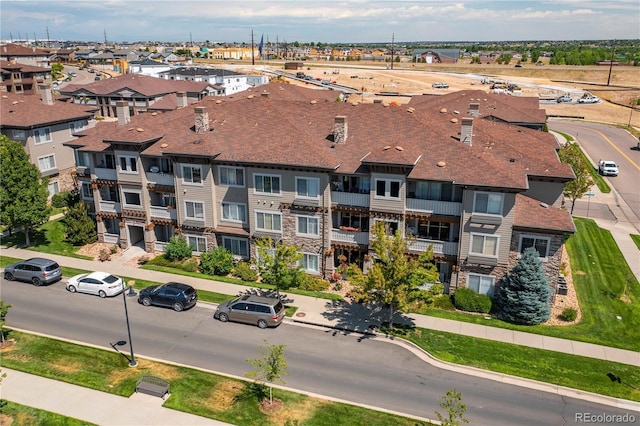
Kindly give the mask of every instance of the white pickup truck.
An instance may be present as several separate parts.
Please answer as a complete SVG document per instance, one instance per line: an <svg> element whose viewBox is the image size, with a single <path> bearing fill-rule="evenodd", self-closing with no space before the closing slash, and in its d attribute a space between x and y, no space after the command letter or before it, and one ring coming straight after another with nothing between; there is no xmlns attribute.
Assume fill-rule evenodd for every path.
<svg viewBox="0 0 640 426"><path fill-rule="evenodd" d="M599 161L598 170L599 174L605 176L618 176L619 170L618 171L618 166L615 162L608 160L601 160Z"/></svg>

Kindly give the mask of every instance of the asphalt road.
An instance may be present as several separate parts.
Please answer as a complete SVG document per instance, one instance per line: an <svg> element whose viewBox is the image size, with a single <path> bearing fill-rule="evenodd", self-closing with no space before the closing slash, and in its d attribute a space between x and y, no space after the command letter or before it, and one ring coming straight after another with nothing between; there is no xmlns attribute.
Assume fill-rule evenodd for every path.
<svg viewBox="0 0 640 426"><path fill-rule="evenodd" d="M571 135L576 140L591 159L595 167L600 159L613 160L619 165L619 175L615 177L605 177L609 184L614 187L617 192L629 206L635 215L635 218L627 218L629 222L638 223L640 216L640 192L637 187L640 180L640 150L638 150L638 140L628 132L620 128L596 123L567 120L556 120L552 119L547 123L550 129ZM591 202L597 202L596 198Z"/></svg>
<svg viewBox="0 0 640 426"><path fill-rule="evenodd" d="M383 337L363 338L359 335L347 335L335 331L285 324L275 329L262 330L242 324L221 323L211 318L214 310L199 306L181 313L156 307L146 308L138 304L136 298L127 297L134 351L138 354L243 377L250 369L245 359L259 357L258 350L266 338L271 344L286 343L285 355L289 365L289 375L284 378L287 385L293 388L422 417L434 418L441 396L453 388L461 392L468 409L467 414L474 425L557 425L575 423L575 413L625 414L625 411L593 403L435 368L419 359L403 347L385 342ZM67 293L62 281L46 287L35 287L26 283L2 281L2 299L13 305L7 316L8 326L88 343L110 349L109 343L127 339L122 296L104 299L95 296Z"/></svg>

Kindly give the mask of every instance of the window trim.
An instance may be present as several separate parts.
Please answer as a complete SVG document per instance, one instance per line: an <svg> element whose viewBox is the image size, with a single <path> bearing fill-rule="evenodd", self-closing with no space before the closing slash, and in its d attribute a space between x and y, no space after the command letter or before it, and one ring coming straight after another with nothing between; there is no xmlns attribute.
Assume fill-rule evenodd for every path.
<svg viewBox="0 0 640 426"><path fill-rule="evenodd" d="M49 154L38 157L38 167L41 172L44 172L57 169L56 159L55 158L55 154ZM42 168L41 165L41 160L45 159L46 158L51 158L52 160L52 166L47 168Z"/></svg>
<svg viewBox="0 0 640 426"><path fill-rule="evenodd" d="M469 252L468 250L469 255L498 259L500 251L500 236L491 234L479 233L475 233L470 233L469 248ZM483 239L490 238L496 238L496 255L474 252L473 249L473 242L475 236L485 238ZM483 249L484 247L484 241L483 243Z"/></svg>
<svg viewBox="0 0 640 426"><path fill-rule="evenodd" d="M320 179L316 177L296 176L295 179L295 194L296 198L301 198L305 199L318 200L320 197L321 192L320 189ZM304 195L299 194L299 188L298 181L300 180L315 181L317 185L317 191L318 195L314 196ZM308 184L307 187L308 189Z"/></svg>
<svg viewBox="0 0 640 426"><path fill-rule="evenodd" d="M373 187L374 195L374 199L397 200L401 200L402 192L402 179L386 178L374 178L374 183ZM391 183L396 181L399 185L398 192L398 197L394 197L390 195L391 193ZM385 195L378 195L377 190L378 181L385 181Z"/></svg>
<svg viewBox="0 0 640 426"><path fill-rule="evenodd" d="M296 235L300 236L316 238L320 237L320 222L318 216L302 215L295 215L296 221L295 227ZM315 220L316 224L317 233L301 232L299 231L300 219L304 219L307 220L306 230L309 231L309 220Z"/></svg>
<svg viewBox="0 0 640 426"><path fill-rule="evenodd" d="M466 287L479 294L485 294L489 296L489 297L493 297L495 291L496 277L492 275L481 274L477 273L468 272L466 279ZM480 293L480 285L483 278L491 278L490 293ZM477 277L481 278L478 284L478 291L474 290L470 285L470 279L472 276Z"/></svg>
<svg viewBox="0 0 640 426"><path fill-rule="evenodd" d="M203 165L185 163L181 163L180 165L181 181L184 185L195 186L204 186ZM192 170L198 168L200 172L200 182L193 182L193 170L191 173L191 181L185 180L185 172L184 174L185 167L191 168Z"/></svg>
<svg viewBox="0 0 640 426"><path fill-rule="evenodd" d="M221 165L220 165L218 169L218 173L219 183L221 186L234 187L244 188L245 186L245 171L244 167L229 166ZM237 173L239 169L242 173L242 184L237 184L223 183L222 180L222 170L224 169L233 170Z"/></svg>
<svg viewBox="0 0 640 426"><path fill-rule="evenodd" d="M122 189L121 199L122 201L122 206L125 207L129 207L140 208L144 207L143 202L142 192L138 190ZM127 203L126 197L126 193L138 194L139 198L140 204L131 204Z"/></svg>
<svg viewBox="0 0 640 426"><path fill-rule="evenodd" d="M221 202L221 221L224 221L238 223L246 223L247 221L247 205L243 203L229 202ZM240 220L236 219L230 218L225 217L224 210L225 212L224 207L226 205L240 207L244 208L243 214L244 218Z"/></svg>
<svg viewBox="0 0 640 426"><path fill-rule="evenodd" d="M53 142L53 139L51 135L51 131L50 127L45 127L33 129L34 146L35 145L39 145ZM38 135L42 132L46 133L46 139L42 141L38 142Z"/></svg>
<svg viewBox="0 0 640 426"><path fill-rule="evenodd" d="M551 244L551 237L534 235L532 234L520 234L518 241L518 258L522 257L523 251L522 246L524 238L529 238L534 239L534 247L535 245L535 240L539 239L540 240L547 240L546 252L545 256L539 256L540 261L544 262L548 262L550 248Z"/></svg>
<svg viewBox="0 0 640 426"><path fill-rule="evenodd" d="M238 256L244 259L246 259L250 258L250 253L249 240L246 238L242 238L226 236L222 236L222 247L223 247L231 252L234 256ZM239 243L245 243L246 245L247 252L246 256L242 254L237 254L230 250L225 246L225 241L236 241Z"/></svg>
<svg viewBox="0 0 640 426"><path fill-rule="evenodd" d="M27 138L27 134L25 130L19 129L12 129L12 139L18 141L25 141Z"/></svg>
<svg viewBox="0 0 640 426"><path fill-rule="evenodd" d="M139 169L137 161L137 156L125 155L118 155L117 158L117 169L118 173L127 174L139 174ZM121 160L122 158L126 158L128 160L127 162L127 166L126 170L123 170ZM132 159L135 164L136 168L135 170L131 169L131 161Z"/></svg>
<svg viewBox="0 0 640 426"><path fill-rule="evenodd" d="M503 193L484 191L474 191L474 197L473 201L472 214L479 215L497 216L502 217L503 215L504 208L505 194ZM493 195L497 195L501 197L500 206L500 212L498 213L481 212L476 210L477 206L477 196L481 194L486 194L489 196ZM488 200L487 202L487 208L488 206Z"/></svg>
<svg viewBox="0 0 640 426"><path fill-rule="evenodd" d="M205 212L205 203L200 201L186 200L183 201L184 211L184 216L185 220L190 220L205 221L206 217ZM188 202L193 204L194 215L196 212L195 208L196 204L198 204L202 206L202 218L188 216L188 210L187 206Z"/></svg>
<svg viewBox="0 0 640 426"><path fill-rule="evenodd" d="M76 133L85 130L86 126L84 120L80 121L77 121L71 122L69 126L70 128L70 135L72 136Z"/></svg>
<svg viewBox="0 0 640 426"><path fill-rule="evenodd" d="M319 274L321 266L320 261L320 256L316 253L302 252L303 256L298 262L298 263L302 268L302 270L308 273L310 273ZM308 264L305 264L304 259L305 261L305 257L307 258L314 257L316 260L316 264L318 268L319 269L309 269L307 268Z"/></svg>
<svg viewBox="0 0 640 426"><path fill-rule="evenodd" d="M81 186L80 191L82 198L83 199L89 199L93 200L94 199L93 190L90 183L88 182L81 182ZM86 191L85 188L89 188Z"/></svg>
<svg viewBox="0 0 640 426"><path fill-rule="evenodd" d="M191 246L195 255L199 255L207 251L208 249L208 242L206 237L201 235L188 234L184 234L185 237L189 246ZM193 238L204 241L205 250L204 251L200 251L190 245L189 240L189 238Z"/></svg>
<svg viewBox="0 0 640 426"><path fill-rule="evenodd" d="M254 186L253 190L254 194L266 196L282 196L282 175L273 174L257 173L253 173L253 184ZM278 178L278 192L268 192L258 191L255 179L259 177L263 178L265 177ZM263 187L264 189L264 182Z"/></svg>
<svg viewBox="0 0 640 426"><path fill-rule="evenodd" d="M269 211L256 211L254 212L255 222L255 227L256 231L275 233L277 233L282 234L283 230L282 213ZM280 229L278 230L268 229L264 228L260 228L258 225L259 221L258 220L258 214L277 216L280 218Z"/></svg>

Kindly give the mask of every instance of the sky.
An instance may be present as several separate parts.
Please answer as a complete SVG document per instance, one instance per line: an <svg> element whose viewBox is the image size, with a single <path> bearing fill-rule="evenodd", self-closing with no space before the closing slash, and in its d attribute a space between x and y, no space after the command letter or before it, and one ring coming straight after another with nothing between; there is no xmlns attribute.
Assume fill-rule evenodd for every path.
<svg viewBox="0 0 640 426"><path fill-rule="evenodd" d="M36 1L0 0L0 38L4 41L23 39L78 40L94 42L108 42L141 41L250 43L252 31L256 45L264 34L264 41L342 43L412 42L558 40L640 39L640 0L544 0L532 1L518 0L506 1L462 0L458 1L346 0L218 1L100 0Z"/></svg>

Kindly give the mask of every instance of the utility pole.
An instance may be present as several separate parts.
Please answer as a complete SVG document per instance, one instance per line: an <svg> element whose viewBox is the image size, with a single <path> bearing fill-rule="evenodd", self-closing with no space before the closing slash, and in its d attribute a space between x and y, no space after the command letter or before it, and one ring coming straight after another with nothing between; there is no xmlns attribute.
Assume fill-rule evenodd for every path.
<svg viewBox="0 0 640 426"><path fill-rule="evenodd" d="M254 34L252 29L251 34L251 52L252 66L255 65L254 48Z"/></svg>
<svg viewBox="0 0 640 426"><path fill-rule="evenodd" d="M107 39L106 30L107 29L103 30L104 36L104 44L106 48L107 43Z"/></svg>
<svg viewBox="0 0 640 426"><path fill-rule="evenodd" d="M608 77L607 86L609 86L611 77L613 62L613 61L615 54L615 39L611 58L610 63L610 65Z"/></svg>
<svg viewBox="0 0 640 426"><path fill-rule="evenodd" d="M391 62L390 66L391 70L393 70L394 60L394 33L392 33L391 53Z"/></svg>
<svg viewBox="0 0 640 426"><path fill-rule="evenodd" d="M48 27L46 27L47 41L47 47L51 48L50 36L49 32Z"/></svg>

